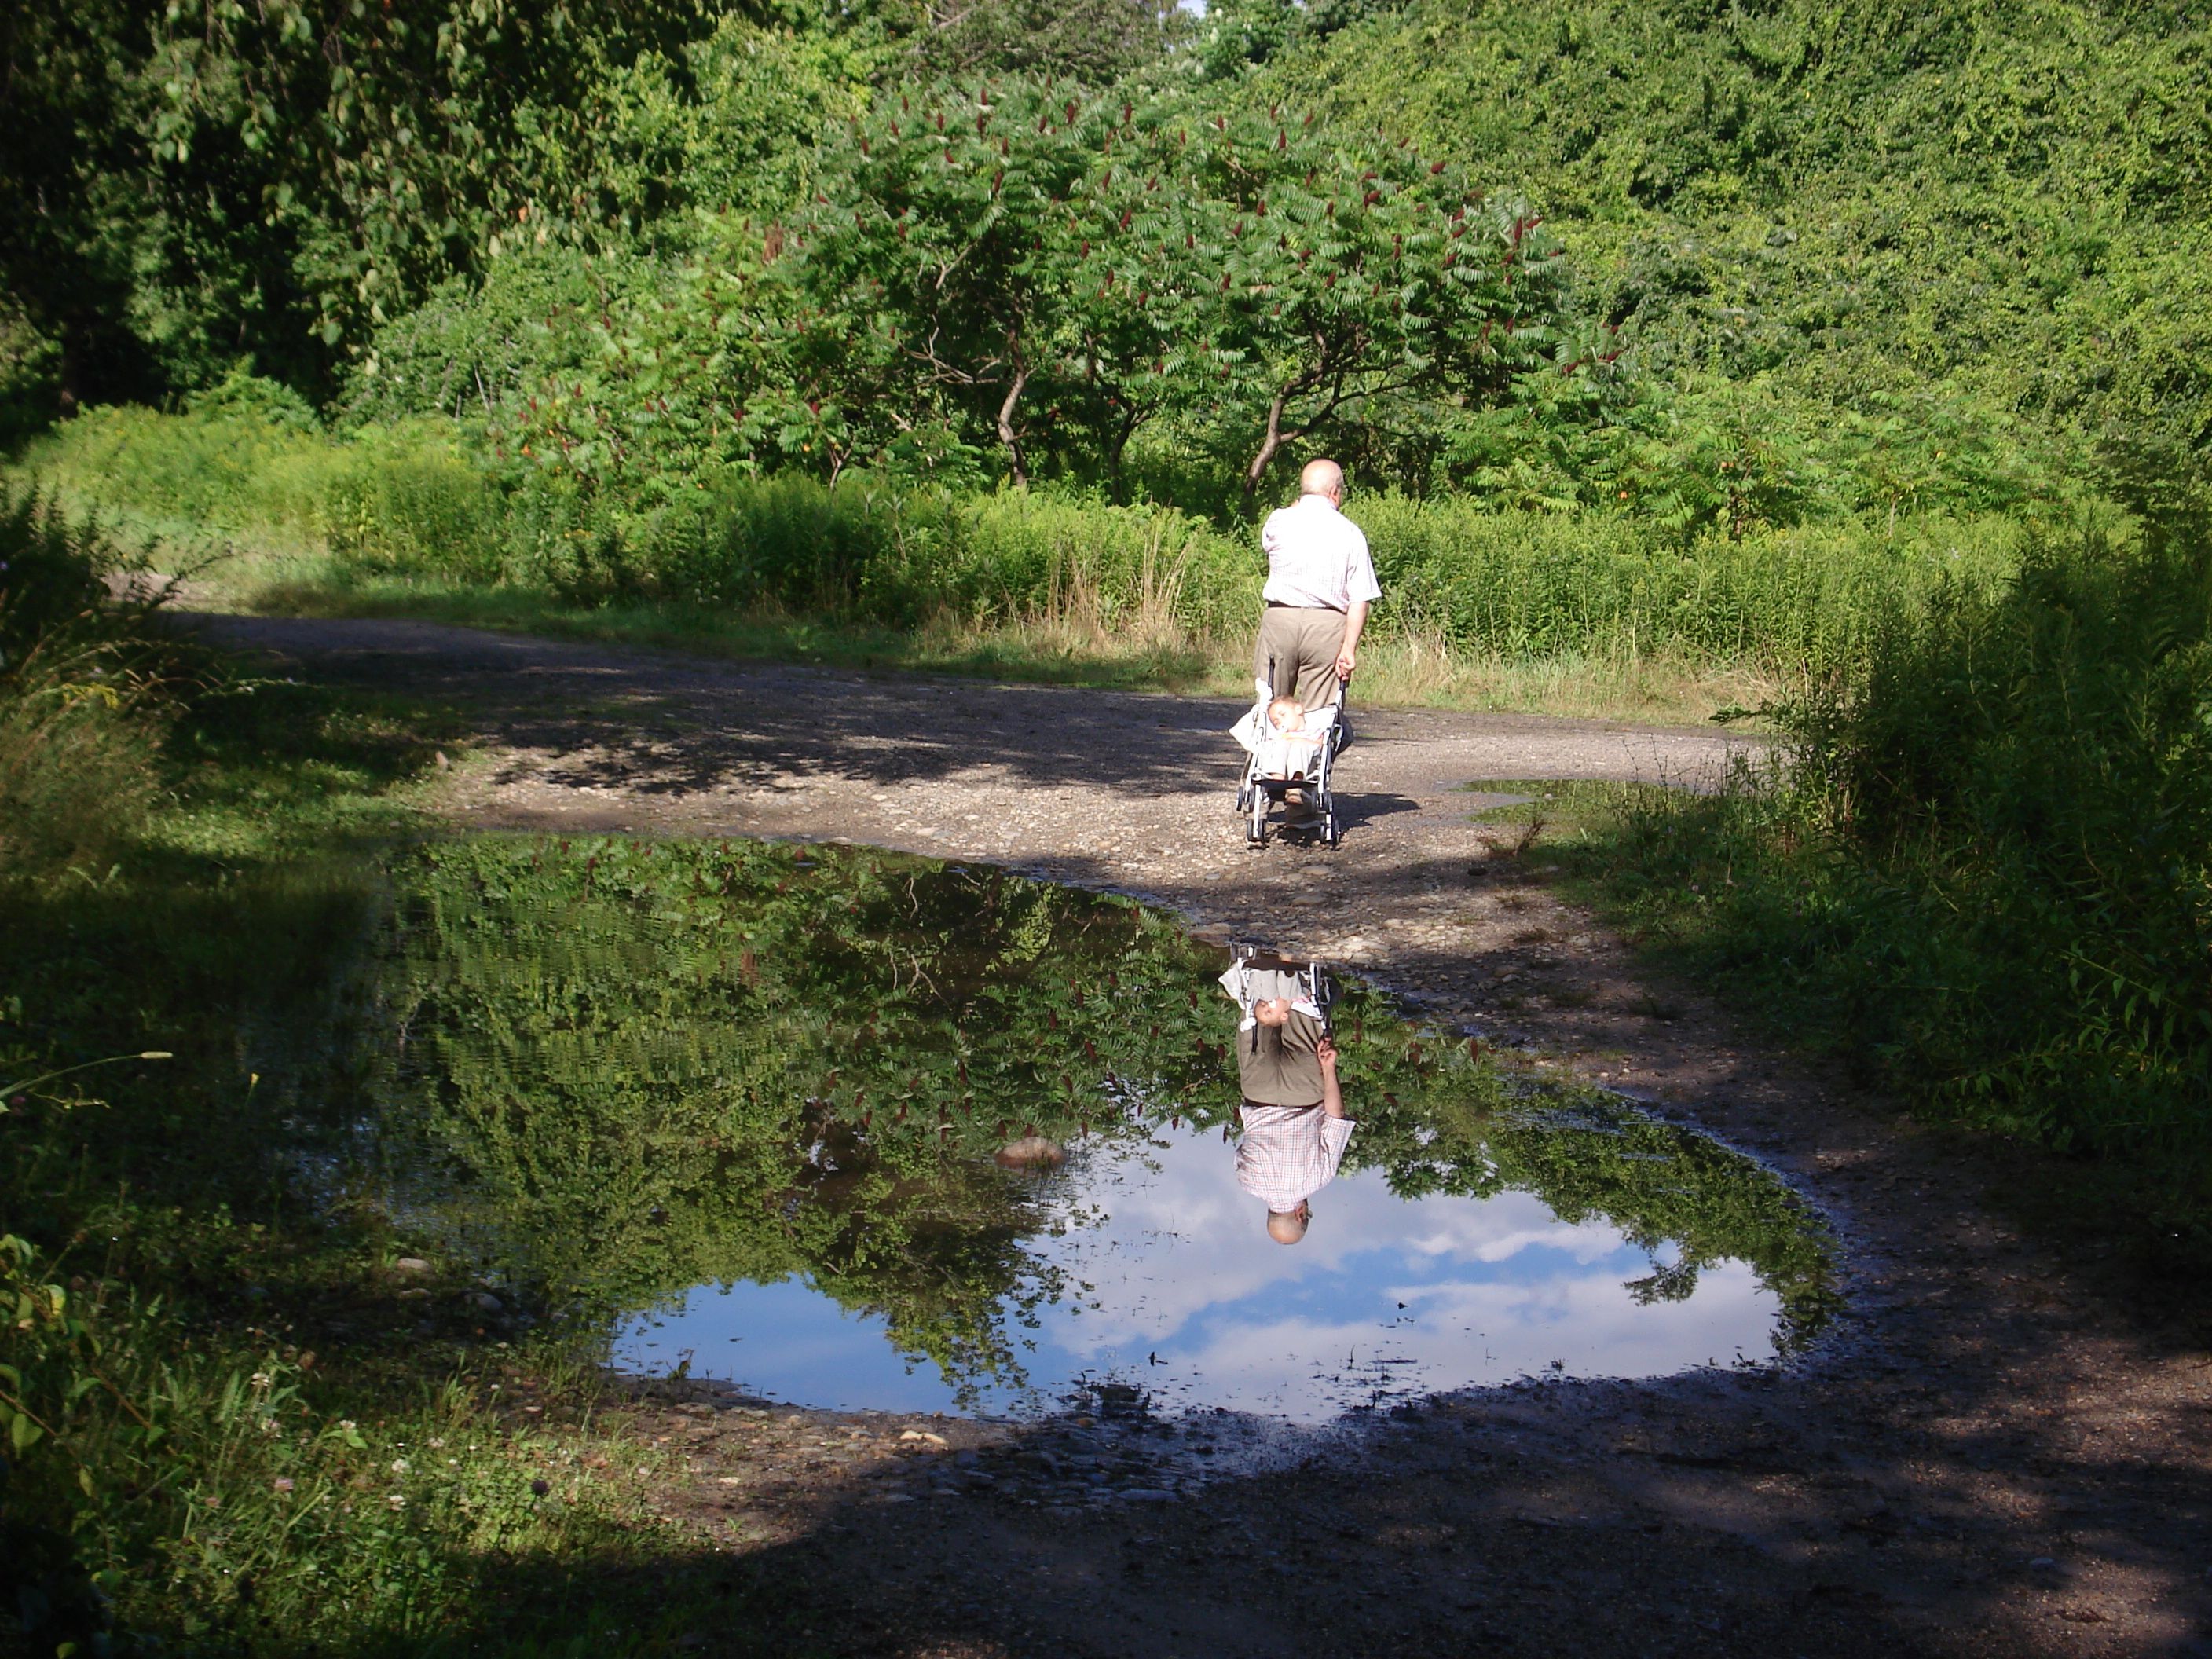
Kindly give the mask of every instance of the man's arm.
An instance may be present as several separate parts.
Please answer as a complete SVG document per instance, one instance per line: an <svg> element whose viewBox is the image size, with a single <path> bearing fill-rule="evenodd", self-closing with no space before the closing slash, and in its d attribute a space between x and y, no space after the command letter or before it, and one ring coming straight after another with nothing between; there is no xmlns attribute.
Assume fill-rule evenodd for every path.
<svg viewBox="0 0 2212 1659"><path fill-rule="evenodd" d="M1341 1120L1345 1114L1336 1069L1337 1051L1332 1039L1324 1035L1316 1045L1316 1054L1322 1078L1322 1106L1327 1117Z"/></svg>
<svg viewBox="0 0 2212 1659"><path fill-rule="evenodd" d="M1348 682L1356 667L1356 648L1370 610L1370 603L1364 600L1354 600L1348 608L1342 641L1335 664L1336 671L1340 680Z"/></svg>

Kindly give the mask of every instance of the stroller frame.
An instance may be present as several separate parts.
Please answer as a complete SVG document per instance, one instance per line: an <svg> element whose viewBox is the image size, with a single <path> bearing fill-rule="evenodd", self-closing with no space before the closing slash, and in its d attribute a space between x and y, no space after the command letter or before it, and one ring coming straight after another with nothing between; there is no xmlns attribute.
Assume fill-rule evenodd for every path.
<svg viewBox="0 0 2212 1659"><path fill-rule="evenodd" d="M1322 844L1334 849L1340 842L1340 829L1335 811L1332 777L1335 760L1347 737L1346 717L1348 685L1338 679L1334 699L1320 707L1331 714L1333 721L1328 740L1317 747L1313 771L1304 779L1273 778L1261 774L1258 749L1247 755L1236 804L1236 814L1247 821L1247 847L1256 849L1266 846L1268 836L1268 815L1273 807L1285 801L1293 791L1299 792L1310 811L1318 815L1318 828ZM1259 699L1260 722L1264 726L1266 706L1273 700L1277 663L1270 659L1267 695Z"/></svg>

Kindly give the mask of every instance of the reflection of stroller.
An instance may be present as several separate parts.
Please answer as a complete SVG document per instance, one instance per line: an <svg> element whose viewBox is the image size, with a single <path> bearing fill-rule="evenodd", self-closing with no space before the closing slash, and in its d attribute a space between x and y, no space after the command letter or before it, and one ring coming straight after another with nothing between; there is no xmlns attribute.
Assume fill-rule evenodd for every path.
<svg viewBox="0 0 2212 1659"><path fill-rule="evenodd" d="M1334 761L1350 733L1345 709L1346 686L1338 680L1333 702L1305 713L1303 735L1315 741L1291 744L1273 730L1267 714L1273 696L1273 664L1271 660L1269 680L1255 682L1258 700L1231 731L1248 755L1235 809L1248 822L1247 845L1256 848L1267 843L1269 810L1297 791L1310 817L1307 826L1286 820L1284 827L1316 828L1324 844L1334 848L1340 840L1331 781Z"/></svg>
<svg viewBox="0 0 2212 1659"><path fill-rule="evenodd" d="M1248 1018L1255 1002L1280 995L1310 1004L1326 1030L1331 1026L1331 1009L1336 999L1336 987L1327 966L1320 962L1288 962L1263 947L1240 943L1231 946L1231 963L1218 981Z"/></svg>

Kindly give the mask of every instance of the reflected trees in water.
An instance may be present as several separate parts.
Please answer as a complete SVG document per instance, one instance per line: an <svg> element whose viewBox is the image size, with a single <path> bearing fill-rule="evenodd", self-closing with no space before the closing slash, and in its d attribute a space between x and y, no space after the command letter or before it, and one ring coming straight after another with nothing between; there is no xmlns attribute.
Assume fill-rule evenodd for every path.
<svg viewBox="0 0 2212 1659"><path fill-rule="evenodd" d="M1158 1127L1234 1123L1234 1008L1212 988L1221 958L1164 915L1115 897L881 852L768 843L485 836L426 845L394 862L389 915L365 988L368 1036L356 1063L373 1101L374 1158L398 1203L437 1224L529 1305L603 1333L618 1315L669 1304L695 1285L803 1278L848 1310L880 1316L899 1349L962 1389L1019 1380L1020 1332L1044 1303L1084 1294L1037 1258L1036 1240L1081 1218L1048 1199L1061 1176L996 1165L992 1154L1023 1137L1126 1156ZM1650 1258L1650 1273L1627 1287L1640 1300L1683 1298L1712 1263L1743 1260L1781 1302L1784 1351L1809 1338L1832 1305L1826 1236L1788 1189L1736 1153L1592 1094L1542 1089L1396 1017L1376 993L1350 984L1334 1011L1357 1133L1346 1167L1380 1167L1401 1198L1532 1192L1565 1222L1608 1221Z"/></svg>

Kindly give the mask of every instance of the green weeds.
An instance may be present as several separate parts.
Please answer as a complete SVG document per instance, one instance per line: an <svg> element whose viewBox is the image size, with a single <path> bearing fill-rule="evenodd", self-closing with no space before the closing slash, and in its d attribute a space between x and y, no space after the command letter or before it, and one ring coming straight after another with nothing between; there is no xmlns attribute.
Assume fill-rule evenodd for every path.
<svg viewBox="0 0 2212 1659"><path fill-rule="evenodd" d="M2103 1204L2124 1188L2124 1206L2095 1219L2168 1264L2212 1257L2212 558L2202 540L2179 535L2125 557L2094 543L2033 547L2019 579L1993 597L1950 599L1919 629L1881 635L1861 673L1775 710L1787 747L1768 770L1742 765L1717 793L1556 787L1543 810L1580 823L1561 854L1634 935L1796 1035L1850 1057L1926 1115L2011 1137L2070 1161Z"/></svg>
<svg viewBox="0 0 2212 1659"><path fill-rule="evenodd" d="M28 762L8 774L0 878L0 1644L12 1652L236 1654L629 1651L672 1638L710 1595L721 1619L757 1606L709 1566L671 1565L675 1540L645 1501L664 1464L593 1417L593 1387L562 1344L491 1326L458 1265L393 1266L422 1249L369 1194L315 1188L350 1119L343 1077L310 1094L292 1081L318 1059L375 901L374 870L359 851L414 824L407 792L447 730L436 713L394 702L342 704L313 689L252 678L167 635L153 606L113 599L101 576L114 562L95 533L18 502L0 515L9 567L0 594L0 732ZM106 742L98 768L58 737L50 702Z"/></svg>
<svg viewBox="0 0 2212 1659"><path fill-rule="evenodd" d="M1165 507L1121 507L1050 492L962 493L850 476L833 489L797 476L703 483L641 514L580 508L532 476L510 476L468 448L404 428L341 438L217 409L175 417L118 410L73 423L28 453L22 466L73 501L96 501L184 547L227 540L252 550L205 575L222 603L281 610L414 614L556 632L681 642L739 653L1063 680L1233 691L1263 572L1254 537ZM1622 511L1492 509L1462 498L1419 501L1383 494L1352 505L1375 549L1387 599L1370 629L1370 696L1599 713L1699 716L1729 702L1756 703L1866 662L1881 633L2002 587L2033 530L2023 519L1936 516L1684 534Z"/></svg>

